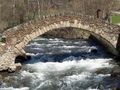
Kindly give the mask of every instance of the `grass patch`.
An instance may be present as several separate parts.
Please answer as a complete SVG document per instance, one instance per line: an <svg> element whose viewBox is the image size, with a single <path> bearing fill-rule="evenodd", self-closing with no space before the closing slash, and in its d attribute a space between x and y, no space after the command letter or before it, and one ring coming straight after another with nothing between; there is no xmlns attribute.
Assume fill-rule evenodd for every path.
<svg viewBox="0 0 120 90"><path fill-rule="evenodd" d="M112 22L113 24L117 24L120 23L120 15L114 15L116 16L112 16Z"/></svg>

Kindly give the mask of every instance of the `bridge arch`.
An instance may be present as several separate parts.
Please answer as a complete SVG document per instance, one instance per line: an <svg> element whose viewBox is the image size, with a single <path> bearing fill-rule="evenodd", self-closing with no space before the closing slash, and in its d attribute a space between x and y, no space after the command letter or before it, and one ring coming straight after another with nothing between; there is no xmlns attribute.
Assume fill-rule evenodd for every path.
<svg viewBox="0 0 120 90"><path fill-rule="evenodd" d="M107 47L110 52L117 56L118 52L116 49L117 42L118 38L118 34L112 33L111 34L113 27L118 29L118 27L107 25L109 24L98 22L94 22L92 18L87 16L87 17L80 16L68 15L64 15L62 16L57 16L47 17L41 20L42 19L37 19L21 25L19 25L13 28L9 29L2 34L6 37L6 42L4 48L5 46L4 52L1 56L0 60L1 65L4 66L5 69L12 68L13 64L15 67L15 58L19 55L25 55L24 47L32 40L37 37L51 30L62 28L70 27L75 28L79 28L85 30L89 32L99 40ZM5 66L9 64L10 63L12 64L8 66ZM1 50L3 50L2 47ZM8 58L5 58L6 57ZM7 62L9 63L6 63Z"/></svg>
<svg viewBox="0 0 120 90"><path fill-rule="evenodd" d="M35 30L35 31L31 33L26 35L21 42L15 45L15 49L16 48L20 51L24 53L25 53L23 50L24 47L31 41L35 38L41 35L42 35L47 32L53 30L62 28L66 28L69 27L82 29L88 32L92 35L104 45L105 45L105 46L108 50L110 52L113 54L117 54L117 52L114 45L115 42L110 41L111 37L108 37L107 34L108 33L106 33L101 30L96 30L92 28L88 25L84 25L78 22L78 20L74 20L74 21L75 22L71 23L68 21L60 21L59 23L55 23L45 27L40 28L42 29L39 28ZM115 39L114 36L113 39Z"/></svg>

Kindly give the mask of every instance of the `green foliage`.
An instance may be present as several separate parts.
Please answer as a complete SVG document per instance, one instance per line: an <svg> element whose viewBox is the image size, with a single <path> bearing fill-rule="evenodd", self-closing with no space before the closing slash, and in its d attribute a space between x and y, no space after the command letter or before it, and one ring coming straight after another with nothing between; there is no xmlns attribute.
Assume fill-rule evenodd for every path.
<svg viewBox="0 0 120 90"><path fill-rule="evenodd" d="M113 24L117 24L120 23L120 15L115 15L113 16L112 17L112 22Z"/></svg>

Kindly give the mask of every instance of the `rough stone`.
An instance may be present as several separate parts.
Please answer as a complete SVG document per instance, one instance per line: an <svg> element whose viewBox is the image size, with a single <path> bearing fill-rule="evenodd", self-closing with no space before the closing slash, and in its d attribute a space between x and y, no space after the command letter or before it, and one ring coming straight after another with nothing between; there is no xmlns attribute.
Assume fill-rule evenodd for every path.
<svg viewBox="0 0 120 90"><path fill-rule="evenodd" d="M13 73L11 72L15 72L16 68L16 66L12 66L8 68L8 72Z"/></svg>
<svg viewBox="0 0 120 90"><path fill-rule="evenodd" d="M109 74L110 71L112 71L108 68L100 68L96 70L96 73L99 74Z"/></svg>
<svg viewBox="0 0 120 90"><path fill-rule="evenodd" d="M80 14L63 14L65 15L57 16L47 17L42 19L34 20L28 22L9 29L4 32L3 35L4 37L5 35L5 42L4 46L0 46L0 71L5 70L9 70L7 71L11 72L15 71L16 68L15 61L16 56L21 55L25 55L25 52L24 54L23 49L27 43L28 43L33 39L37 37L39 35L41 35L47 32L48 31L56 29L56 25L58 29L59 28L63 28L67 27L80 28L89 32L90 32L90 34L94 36L103 43L103 45L107 47L109 51L110 52L115 55L118 55L119 49L116 49L120 47L116 47L117 45L120 32L120 28L119 26L111 25L102 21L93 19L88 16L84 16ZM26 40L24 40L28 35L30 39L28 39L27 42L25 42ZM39 34L36 34L37 30ZM48 27L49 25L49 29Z"/></svg>
<svg viewBox="0 0 120 90"><path fill-rule="evenodd" d="M111 73L111 77L120 77L120 67L118 66L117 66L113 68Z"/></svg>
<svg viewBox="0 0 120 90"><path fill-rule="evenodd" d="M71 39L88 39L90 35L90 33L84 30L75 28L61 28L63 29L58 29L51 31L48 32L42 35L42 37L55 38L53 37L58 38Z"/></svg>

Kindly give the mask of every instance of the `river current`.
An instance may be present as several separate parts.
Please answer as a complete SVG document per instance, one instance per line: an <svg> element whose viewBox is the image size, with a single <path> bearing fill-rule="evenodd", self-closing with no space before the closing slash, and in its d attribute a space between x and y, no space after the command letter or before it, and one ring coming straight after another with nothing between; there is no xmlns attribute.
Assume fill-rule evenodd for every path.
<svg viewBox="0 0 120 90"><path fill-rule="evenodd" d="M89 43L88 41L84 40L66 40L54 38L55 39L49 38L50 39L38 37L31 42L25 47L25 51L27 52L27 55L31 56L31 59L25 62L21 70L17 72L12 74L9 78L10 82L6 83L3 81L0 87L0 90L111 90L110 87L111 83L109 77L110 79L110 74L109 70L115 65L109 63L113 59L111 58L106 54L104 49L97 44L93 43ZM98 73L98 72L103 69L105 73Z"/></svg>

